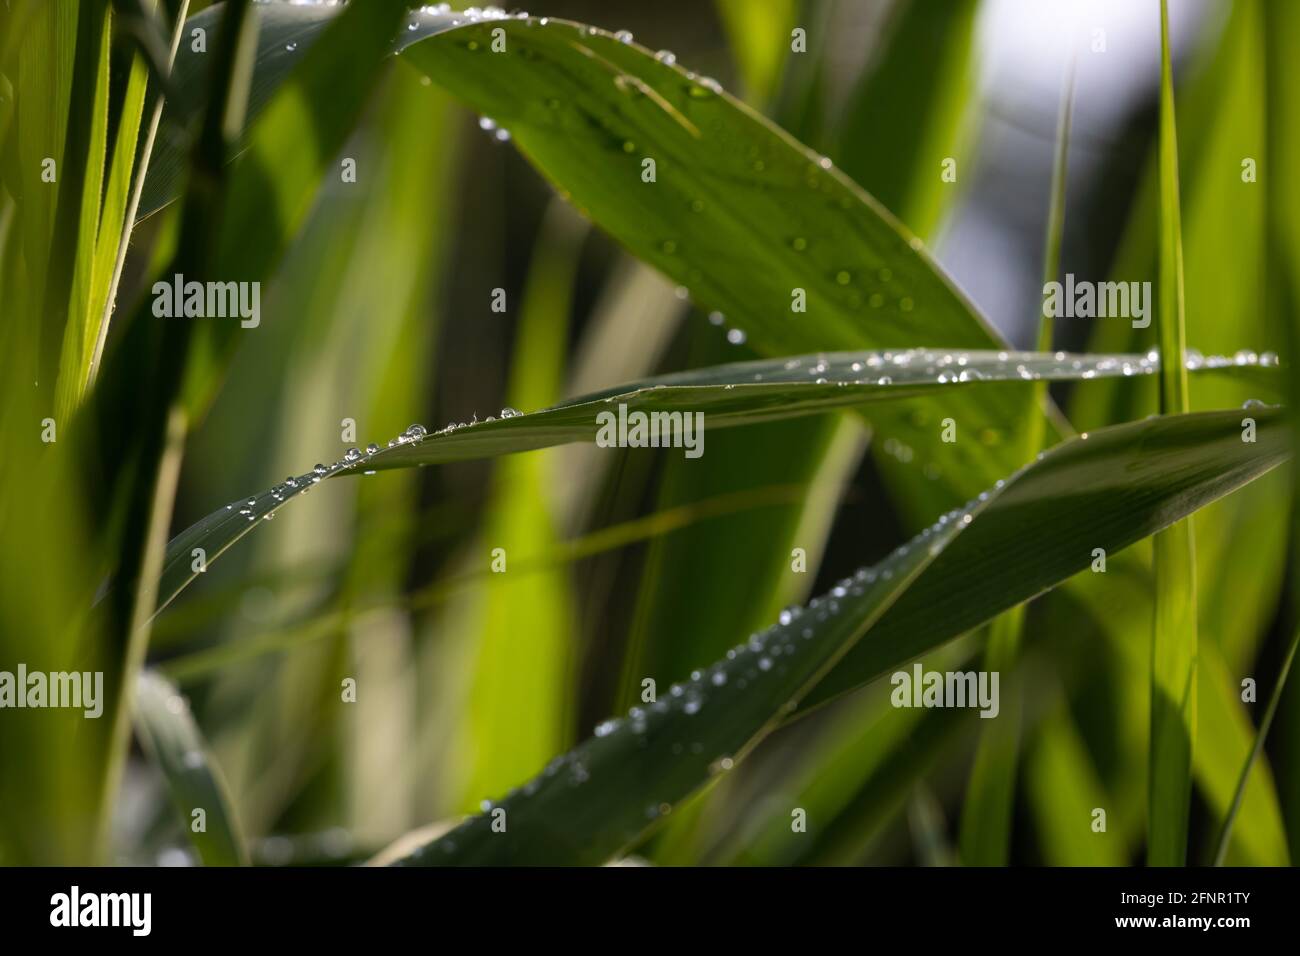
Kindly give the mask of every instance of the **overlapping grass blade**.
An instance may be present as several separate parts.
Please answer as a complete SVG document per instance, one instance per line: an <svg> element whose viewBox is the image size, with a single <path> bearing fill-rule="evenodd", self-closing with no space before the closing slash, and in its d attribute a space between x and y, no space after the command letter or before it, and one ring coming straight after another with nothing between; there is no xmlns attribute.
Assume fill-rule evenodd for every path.
<svg viewBox="0 0 1300 956"><path fill-rule="evenodd" d="M145 101L151 67L157 78L164 67L168 78L180 43L189 0L178 0L170 44L164 45L165 37L153 35L159 26L147 19L147 9L163 9L143 7L134 28L142 35L140 50L133 59L118 126L96 244L94 270L93 295L87 312L83 354L78 387L84 390L92 385L98 371L116 301L137 210L144 187L163 108L162 80L157 80L146 116Z"/></svg>
<svg viewBox="0 0 1300 956"><path fill-rule="evenodd" d="M1258 444L1240 442L1240 411L1212 412L1157 418L1102 429L1050 449L1026 474L1035 480L1012 483L998 495L998 520L973 527L901 598L875 628L872 639L859 644L809 698L808 706L822 703L949 636L955 636L990 619L997 611L1030 599L1092 564L1096 547L1112 556L1273 468L1290 452L1281 408L1257 410ZM1039 525L1051 526L1051 544L1039 540ZM1105 451L1094 451L1097 438L1104 438Z"/></svg>
<svg viewBox="0 0 1300 956"><path fill-rule="evenodd" d="M634 843L651 824L715 774L729 769L785 716L863 684L1070 576L1089 562L1093 545L1118 551L1260 475L1287 457L1287 433L1277 410L1262 413L1258 444L1240 443L1233 412L1167 417L1111 428L1063 444L966 507L950 514L876 566L859 571L801 612L783 613L781 621L655 701L599 726L591 739L555 761L538 777L440 839L405 857L407 864L600 863Z"/></svg>
<svg viewBox="0 0 1300 956"><path fill-rule="evenodd" d="M105 175L105 157L109 132L109 75L111 19L107 0L84 3L78 24L79 52L74 73L72 103L60 191L46 295L46 321L62 325L61 340L48 343L56 349L47 367L56 387L56 415L65 421L73 407L81 385L78 376L85 347L86 315L95 296L93 286L94 256Z"/></svg>
<svg viewBox="0 0 1300 956"><path fill-rule="evenodd" d="M665 375L574 399L524 416L511 408L477 423L458 423L427 436L422 426L363 453L358 449L338 461L290 479L269 492L226 505L184 531L169 543L159 591L158 608L164 607L197 576L198 548L206 566L288 500L303 494L324 478L482 458L596 439L604 426L598 416L636 413L674 415L703 414L710 429L805 416L844 407L911 397L932 391L968 387L1022 387L1038 380L1089 380L1108 376L1131 377L1154 373L1158 365L1146 356L1087 356L1007 352L941 352L908 350L882 353L835 353L739 363Z"/></svg>

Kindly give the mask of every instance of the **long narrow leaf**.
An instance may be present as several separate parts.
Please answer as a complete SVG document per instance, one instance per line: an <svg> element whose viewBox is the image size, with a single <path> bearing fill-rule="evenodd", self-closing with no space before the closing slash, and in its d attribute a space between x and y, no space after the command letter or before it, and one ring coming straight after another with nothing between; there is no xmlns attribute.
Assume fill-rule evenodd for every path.
<svg viewBox="0 0 1300 956"><path fill-rule="evenodd" d="M164 607L199 574L197 566L208 565L261 521L270 519L284 502L307 492L323 478L489 457L597 438L604 426L598 416L638 413L675 415L704 414L705 430L803 416L853 405L910 397L937 390L971 387L1020 387L1039 380L1081 380L1154 374L1159 365L1147 356L1087 356L906 350L881 353L839 353L741 363L667 375L581 397L525 416L510 408L477 422L456 423L430 435L418 425L382 446L374 444L287 480L269 492L225 505L178 535L169 543L159 593L158 608ZM1205 364L1203 368L1239 369L1226 361Z"/></svg>
<svg viewBox="0 0 1300 956"><path fill-rule="evenodd" d="M748 753L786 714L866 682L1069 576L1091 559L1084 542L1117 550L1168 525L1273 467L1286 456L1286 429L1279 412L1262 413L1258 444L1236 441L1234 414L1175 416L1116 427L1068 442L936 524L872 568L863 568L800 613L790 612L706 670L696 672L658 701L597 726L594 737L551 763L541 775L441 838L404 858L407 864L599 863L614 856L704 782ZM831 671L830 687L818 684Z"/></svg>
<svg viewBox="0 0 1300 956"><path fill-rule="evenodd" d="M1154 865L1181 865L1185 862L1196 715L1197 628L1194 544L1190 522L1175 525L1154 539L1155 615L1152 648L1152 676L1148 862ZM1188 410L1187 374L1182 358L1186 349L1183 310L1183 271L1175 121L1166 0L1161 0L1160 170L1161 220L1158 323L1161 355L1165 358L1160 377L1161 408L1166 415Z"/></svg>

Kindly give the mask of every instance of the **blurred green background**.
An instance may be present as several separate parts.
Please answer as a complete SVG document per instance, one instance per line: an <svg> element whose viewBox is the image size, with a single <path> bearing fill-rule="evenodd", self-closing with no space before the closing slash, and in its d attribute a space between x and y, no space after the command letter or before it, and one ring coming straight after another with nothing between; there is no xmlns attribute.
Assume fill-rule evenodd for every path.
<svg viewBox="0 0 1300 956"><path fill-rule="evenodd" d="M920 530L938 513L923 477L849 414L712 432L705 458L582 445L327 483L234 548L155 621L147 658L187 694L256 864L364 861L413 828L454 820L525 781L609 714L634 703L645 675L663 688ZM263 283L262 328L242 340L209 409L191 424L170 532L175 534L223 503L420 423L432 428L553 402L653 374L758 357L739 337L583 219L501 136L406 64L389 62L278 265ZM920 235L994 325L1021 348L1035 340L1059 88L1071 41L1079 50L1061 271L1092 279L1155 280L1157 217L1155 146L1159 37L1156 4L1109 2L794 0L552 2L530 12L625 31L723 87L826 156ZM958 860L967 785L980 728L969 712L896 710L885 680L775 732L743 763L676 810L632 853L665 864L948 864ZM1118 567L1105 577L1104 617L1080 603L1098 579L1086 574L1029 606L1022 666L1026 688L1007 859L1014 864L1132 864L1143 858L1151 583L1144 567ZM1284 315L1264 302L1268 191L1242 185L1241 159L1266 157L1271 111L1265 2L1172 3L1190 346L1206 354L1285 349ZM1265 700L1290 637L1288 477L1278 471L1196 515L1202 683L1189 861L1207 862L1263 705L1241 703L1240 680L1255 677ZM0 667L79 660L66 610L94 591L106 568L94 551L54 547L80 535L73 495L26 487L20 469L36 415L13 377L6 389L4 484L13 491L0 534ZM107 731L9 712L0 721L0 863L84 860L87 807ZM1300 691L1290 686L1236 825L1229 862L1285 866L1300 852ZM112 823L111 860L192 864L197 858L155 763L133 742ZM1085 383L1053 392L1079 431L1155 413L1155 381ZM135 228L118 306L140 302L177 222L165 211ZM1156 329L1064 319L1058 348L1146 352ZM1193 409L1232 408L1265 395L1238 379L1193 378ZM931 670L975 661L982 636L970 635L923 659ZM2 343L18 369L25 348L20 308L8 297ZM4 76L22 76L14 33L0 35ZM1095 806L1108 808L1107 840L1079 825ZM808 809L809 833L790 833L790 807ZM356 159L357 183L332 174L342 156ZM807 550L809 574L790 572L793 547ZM489 573L494 548L506 549L509 574ZM7 155L25 148L17 127L3 137ZM792 29L807 30L807 52L791 53ZM343 679L357 680L356 703L340 701ZM956 184L937 174L946 157L957 160ZM113 54L126 62L132 39L117 35ZM159 138L178 134L164 114Z"/></svg>

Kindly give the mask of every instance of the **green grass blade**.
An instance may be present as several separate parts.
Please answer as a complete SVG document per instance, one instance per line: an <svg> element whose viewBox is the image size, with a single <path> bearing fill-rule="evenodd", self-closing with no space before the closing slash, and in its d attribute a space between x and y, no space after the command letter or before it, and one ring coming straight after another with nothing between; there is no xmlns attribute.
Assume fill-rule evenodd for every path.
<svg viewBox="0 0 1300 956"><path fill-rule="evenodd" d="M1084 542L1121 549L1270 469L1286 456L1286 430L1279 412L1265 414L1256 447L1238 441L1232 414L1167 417L1108 429L1065 443L965 508L948 515L872 569L863 569L797 615L793 613L669 692L662 701L631 710L626 718L602 724L588 741L553 762L543 774L440 839L404 858L412 864L598 863L617 855L681 800L750 751L785 715L827 698L820 685L829 678L831 693L857 687L1071 575L1091 559Z"/></svg>
<svg viewBox="0 0 1300 956"><path fill-rule="evenodd" d="M1195 734L1197 641L1194 541L1190 522L1173 526L1154 539L1155 607L1152 658L1151 742L1148 822L1149 836L1147 859L1151 865L1181 865L1185 862ZM1160 378L1161 410L1166 414L1184 413L1190 405L1184 356L1186 349L1183 309L1183 272L1176 133L1166 0L1161 1L1160 189L1161 223L1159 270L1158 331L1161 355L1165 357Z"/></svg>
<svg viewBox="0 0 1300 956"><path fill-rule="evenodd" d="M1198 413L1113 426L1053 447L1028 473L1034 480L1003 489L998 501L999 528L991 520L962 536L876 626L872 639L859 644L809 698L806 707L820 704L945 638L959 635L1089 567L1093 549L1100 547L1112 556L1270 470L1289 453L1280 409L1263 409L1258 417L1262 445L1240 442L1240 412ZM1043 548L1036 539L1038 523L1053 526L1053 544ZM1075 484L1076 468L1086 471L1092 484L1084 489ZM1158 500L1170 506L1161 514L1148 509ZM1093 452L1097 438L1105 438L1106 452ZM1137 469L1140 456L1154 470ZM1115 471L1102 470L1101 461L1107 461ZM1049 490L1059 479L1058 495Z"/></svg>
<svg viewBox="0 0 1300 956"><path fill-rule="evenodd" d="M423 429L389 441L388 445L316 468L269 491L218 509L173 539L168 548L157 605L163 608L195 578L193 550L202 547L208 565L286 502L306 492L324 478L482 458L596 439L601 429L597 416L626 406L628 413L704 414L707 430L805 416L853 405L911 397L931 391L978 387L1024 387L1038 380L1069 380L1152 375L1159 366L1144 356L1075 356L1066 354L903 351L881 353L835 353L739 363L661 376L577 398L535 413L511 415L471 424L458 423L426 436Z"/></svg>
<svg viewBox="0 0 1300 956"><path fill-rule="evenodd" d="M95 298L94 281L95 250L105 174L109 119L109 80L111 19L107 2L83 4L81 24L84 45L74 83L74 109L67 146L59 224L67 220L68 238L61 241L57 227L53 254L59 261L51 270L47 308L53 310L55 297L61 291L68 295L53 314L62 316L65 323L57 366L56 413L59 420L68 420L80 394L82 358L87 348L87 315Z"/></svg>
<svg viewBox="0 0 1300 956"><path fill-rule="evenodd" d="M1068 61L1062 85L1052 171L1049 213L1045 234L1043 275L1044 285L1059 279L1068 179L1068 162L1076 66L1073 52ZM1053 335L1053 318L1044 309L1040 316L1038 340L1038 351L1052 351Z"/></svg>
<svg viewBox="0 0 1300 956"><path fill-rule="evenodd" d="M1245 798L1252 771L1259 758L1282 696L1300 641L1300 629L1293 634L1278 674L1264 714L1260 721L1251 749L1243 765L1216 844L1213 860L1215 866L1223 865L1230 845L1234 825Z"/></svg>
<svg viewBox="0 0 1300 956"><path fill-rule="evenodd" d="M764 353L781 355L814 347L837 349L933 341L956 347L989 347L999 340L923 252L912 247L913 234L826 161L711 84L690 77L684 68L657 61L649 51L597 30L555 20L543 27L531 21L501 21L510 53L495 56L488 52L495 23L472 24L415 41L401 52L402 58L509 129L518 148L573 198L573 202L637 255L689 289L697 302L726 313ZM791 312L795 288L806 291L807 312ZM645 159L655 159L656 181L642 182Z"/></svg>
<svg viewBox="0 0 1300 956"><path fill-rule="evenodd" d="M143 137L137 142L145 109L144 100L148 89L149 67L145 52L141 51L133 59L112 159L95 252L95 294L88 311L85 338L87 345L81 383L83 389L91 387L98 373L136 216L161 118L164 100L160 91L154 92ZM169 69L176 57L189 0L179 1L166 63Z"/></svg>
<svg viewBox="0 0 1300 956"><path fill-rule="evenodd" d="M135 714L139 738L144 748L163 774L176 812L202 862L210 866L248 865L247 850L231 805L226 785L192 717L188 702L174 685L156 672L146 671L139 676L136 693Z"/></svg>
<svg viewBox="0 0 1300 956"><path fill-rule="evenodd" d="M79 182L66 167L66 141L73 107L82 4L26 3L18 8L14 17L23 19L26 29L12 37L10 74L12 81L11 157L15 165L6 171L6 188L18 206L14 239L26 268L16 271L17 287L6 296L7 315L21 318L21 326L31 331L38 345L32 367L23 370L24 378L39 383L49 408L53 408L57 360L63 334L62 316L65 302L47 303L47 289L55 296L67 296L68 284L59 285L51 280L52 270L69 268L70 235ZM72 158L73 169L85 161L85 154ZM94 14L93 5L85 5L88 18ZM55 237L60 236L60 248L55 249ZM59 219L66 220L63 229L58 228ZM53 172L54 182L47 181L47 174Z"/></svg>

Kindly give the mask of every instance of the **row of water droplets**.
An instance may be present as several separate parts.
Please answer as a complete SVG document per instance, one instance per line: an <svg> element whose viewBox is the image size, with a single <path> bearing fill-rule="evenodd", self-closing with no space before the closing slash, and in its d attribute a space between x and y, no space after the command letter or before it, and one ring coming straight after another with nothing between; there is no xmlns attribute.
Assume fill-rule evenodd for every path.
<svg viewBox="0 0 1300 956"><path fill-rule="evenodd" d="M944 514L936 522L873 566L860 568L805 606L794 605L781 611L775 624L755 633L708 668L693 671L687 680L671 685L666 696L649 704L633 706L624 716L608 718L595 726L592 737L575 749L552 760L540 774L498 801L485 800L479 805L483 814L417 852L455 853L458 832L488 826L490 811L533 796L547 786L580 787L590 779L598 750L622 741L642 750L666 730L678 736L667 748L673 757L706 759L710 775L726 772L734 767L733 744L743 746L761 727L745 728L744 739L725 742L706 740L708 731L723 725L707 719L711 700L719 706L728 689L754 692L764 685L769 692L781 691L780 682L794 669L797 682L779 712L786 715L797 708L802 685L824 662L831 648L809 651L819 634L836 618L857 609L872 587L884 587L912 570L910 559L932 558L942 550L950 538L970 524L983 505L1021 472ZM688 795L679 792L645 804L642 821L627 821L626 837L633 838L645 823L671 812L673 800ZM699 721L679 721L678 717L701 717ZM817 655L803 660L801 653Z"/></svg>
<svg viewBox="0 0 1300 956"><path fill-rule="evenodd" d="M514 19L525 20L529 18L529 14L523 11L512 14L496 6L476 7L472 6L459 11L453 10L450 4L445 2L418 7L412 11L412 15L443 16L451 16L450 25L457 26L473 23ZM408 31L414 32L420 27L419 19L411 19L407 24Z"/></svg>
<svg viewBox="0 0 1300 956"><path fill-rule="evenodd" d="M353 446L338 460L330 464L318 463L307 473L295 476L291 475L266 493L274 504L260 516L265 520L272 520L279 506L290 498L307 493L315 484L342 471L354 471L387 450L410 445L417 445L430 437L437 437L482 424L519 417L522 413L507 406L496 416L489 415L481 421L475 416L468 422L453 422L431 433L423 425L413 424L382 447L375 443L368 444L364 450ZM245 502L227 504L226 511L235 511L250 522L258 518L259 497L250 497ZM374 469L364 469L362 474L373 475Z"/></svg>
<svg viewBox="0 0 1300 956"><path fill-rule="evenodd" d="M792 357L779 362L765 361L741 362L726 367L732 370L731 381L721 382L727 390L739 384L795 384L799 383L884 386L911 384L956 384L979 381L1066 379L1152 375L1160 371L1159 353L1108 355L1091 355L1061 352L1049 353L980 350L957 351L918 348L861 352L836 352ZM1189 370L1238 368L1246 367L1275 368L1280 365L1276 353L1241 351L1232 356L1204 356L1194 351L1187 353L1186 366ZM662 377L659 384L700 384L690 371Z"/></svg>

